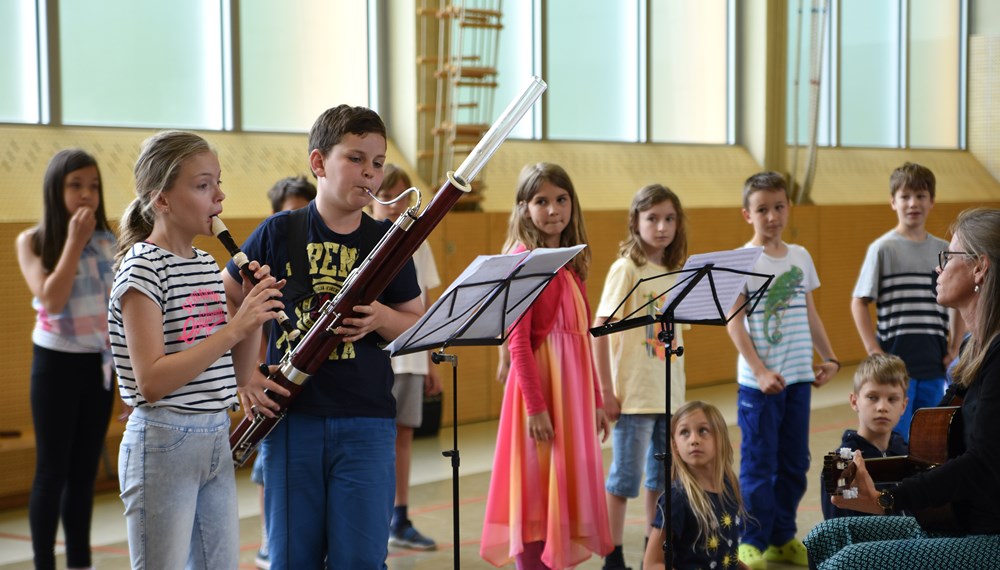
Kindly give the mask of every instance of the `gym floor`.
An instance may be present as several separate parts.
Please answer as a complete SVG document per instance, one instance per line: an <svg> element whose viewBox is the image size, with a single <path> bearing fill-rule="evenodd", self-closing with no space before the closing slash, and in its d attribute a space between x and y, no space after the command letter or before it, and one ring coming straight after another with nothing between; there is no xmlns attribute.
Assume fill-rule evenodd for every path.
<svg viewBox="0 0 1000 570"><path fill-rule="evenodd" d="M435 436L415 440L409 516L418 530L437 541L437 550L426 552L390 548L388 567L393 570L435 570L454 566L452 479L451 461L440 453L453 447L453 431L445 427ZM459 485L460 538L458 546L461 567L471 569L493 568L478 556L479 542L496 432L496 421L459 426L459 448L461 458ZM798 522L800 539L822 518L819 506L818 480L823 455L837 447L844 429L856 427L857 418L847 404L847 395L850 390L853 367L845 367L830 384L813 392L810 444L813 460L809 475L809 488L799 507ZM128 569L129 565L125 527L120 500L116 493L104 493L96 497L92 535L94 566L101 570ZM27 511L23 508L0 512L0 570L28 570L33 568ZM251 570L260 541L260 510L256 486L249 479L249 468L237 473L238 482L241 540L241 569ZM687 391L688 398L708 401L718 406L727 420L738 461L740 434L736 424L736 390L734 384ZM639 569L644 527L641 500L629 500L624 543L627 563L633 568ZM577 568L598 570L603 562L595 556ZM604 450L605 470L611 463L610 439ZM61 544L57 548L59 566L65 565ZM770 568L776 570L794 567L771 563Z"/></svg>

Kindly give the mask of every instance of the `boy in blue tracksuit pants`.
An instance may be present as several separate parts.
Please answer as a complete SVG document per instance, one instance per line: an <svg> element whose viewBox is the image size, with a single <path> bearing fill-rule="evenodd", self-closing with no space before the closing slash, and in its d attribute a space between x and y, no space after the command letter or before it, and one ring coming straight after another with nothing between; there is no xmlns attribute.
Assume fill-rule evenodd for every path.
<svg viewBox="0 0 1000 570"><path fill-rule="evenodd" d="M790 206L786 183L781 175L772 171L752 175L744 184L742 216L754 229L754 237L745 247L763 247L763 254L754 266L754 273L776 276L753 315L742 314L730 321L727 329L740 354L738 365L738 423L742 433L740 483L749 518L738 558L752 570L765 569L769 560L808 566L806 549L796 537L795 517L798 505L806 490L809 461L808 441L811 387L825 384L840 368L810 293L820 285L810 254L803 247L784 243L780 236L787 223ZM740 307L749 294L763 286L764 278L751 277L735 305ZM824 361L813 367L814 347Z"/></svg>

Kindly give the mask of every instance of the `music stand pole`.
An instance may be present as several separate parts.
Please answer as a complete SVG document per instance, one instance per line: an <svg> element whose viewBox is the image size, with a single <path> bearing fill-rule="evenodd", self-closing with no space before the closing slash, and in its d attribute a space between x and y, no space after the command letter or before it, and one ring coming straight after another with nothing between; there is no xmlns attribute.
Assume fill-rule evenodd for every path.
<svg viewBox="0 0 1000 570"><path fill-rule="evenodd" d="M431 359L434 364L445 362L450 363L452 368L452 404L453 434L453 446L451 450L442 451L442 456L451 458L452 475L453 525L453 553L454 559L453 563L456 570L460 569L460 554L459 550L460 534L459 522L460 518L459 506L459 477L460 455L458 445L458 431L457 412L458 388L457 377L458 359L457 355L444 353L445 346L442 346L440 352L431 352Z"/></svg>
<svg viewBox="0 0 1000 570"><path fill-rule="evenodd" d="M715 264L706 264L697 271L669 306L656 318L661 324L661 330L657 336L658 340L664 344L665 352L665 407L667 418L671 417L670 407L672 374L671 369L673 355L681 356L684 351L682 345L673 350L673 343L675 336L675 326L674 309L697 285L713 268ZM656 457L664 462L664 498L665 502L663 528L664 539L663 546L665 564L666 568L672 568L673 553L669 547L671 533L669 517L672 513L672 500L671 493L672 479L671 475L672 465L672 439L668 424L666 446L662 457Z"/></svg>
<svg viewBox="0 0 1000 570"><path fill-rule="evenodd" d="M673 310L668 308L662 315L661 330L656 337L665 347L665 408L668 421L667 430L666 447L663 453L654 455L656 459L663 461L665 482L664 497L665 502L663 527L665 531L663 545L665 564L667 568L672 568L672 553L669 549L670 531L668 517L672 512L671 484L672 460L672 438L669 425L672 414L670 408L671 399L672 363L672 356L681 357L685 351L682 345L673 350L673 342L675 338L675 326Z"/></svg>

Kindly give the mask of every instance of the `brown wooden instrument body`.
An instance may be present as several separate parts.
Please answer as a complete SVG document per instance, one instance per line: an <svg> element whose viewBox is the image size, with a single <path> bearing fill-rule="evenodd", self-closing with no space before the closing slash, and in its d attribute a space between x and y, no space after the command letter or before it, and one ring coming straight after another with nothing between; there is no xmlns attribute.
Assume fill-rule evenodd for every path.
<svg viewBox="0 0 1000 570"><path fill-rule="evenodd" d="M435 227L468 189L465 181L455 178L449 180L437 193L421 214L406 229L398 222L388 231L366 260L362 260L357 274L344 287L334 300L332 306L321 311L315 323L287 357L296 370L310 376L316 373L342 341L342 335L332 333L346 318L361 316L353 310L354 306L371 304L392 281ZM290 390L292 396L285 398L266 389L265 394L282 406L277 418L268 418L257 412L253 419L244 418L229 437L234 461L238 467L245 462L263 439L284 416L291 404L302 390L306 377L297 383L288 380L279 369L267 376Z"/></svg>
<svg viewBox="0 0 1000 570"><path fill-rule="evenodd" d="M909 455L869 459L865 459L865 466L875 484L898 483L908 477L934 468L961 453L963 447L960 407L919 408L913 415L910 434ZM856 473L856 466L852 460L842 458L834 451L825 456L822 477L825 491L830 495L839 494L851 487ZM923 529L947 532L956 530L958 526L950 505L915 511L914 515Z"/></svg>
<svg viewBox="0 0 1000 570"><path fill-rule="evenodd" d="M961 424L960 408L956 406L936 407L918 409L914 414L911 429L909 447L909 454L931 463L942 464L961 453L964 449L964 435Z"/></svg>
<svg viewBox="0 0 1000 570"><path fill-rule="evenodd" d="M289 405L299 394L303 390L303 385L293 383L283 377L280 371L276 371L267 375L270 379L290 391L289 398L266 389L265 392L270 398L281 406L281 410L274 418L269 418L260 413L255 413L252 420L244 418L233 431L230 435L230 444L235 465L240 468L246 462L256 449L260 442L283 418Z"/></svg>

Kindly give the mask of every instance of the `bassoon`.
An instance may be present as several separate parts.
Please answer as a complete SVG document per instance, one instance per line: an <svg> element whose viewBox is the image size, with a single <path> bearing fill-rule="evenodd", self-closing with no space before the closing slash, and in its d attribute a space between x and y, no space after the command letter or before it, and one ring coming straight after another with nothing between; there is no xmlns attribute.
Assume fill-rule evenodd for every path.
<svg viewBox="0 0 1000 570"><path fill-rule="evenodd" d="M421 214L416 213L419 205L402 213L372 251L347 277L340 291L320 308L314 323L298 344L284 355L272 373L263 364L261 370L270 379L288 390L291 394L286 397L268 390L264 393L281 407L271 419L255 410L250 418L244 418L230 436L233 460L237 466L243 465L254 452L263 438L284 418L291 404L301 392L305 384L342 342L342 336L334 333L344 319L362 316L352 310L355 305L370 305L391 282L422 243L462 195L471 191L471 182L548 86L538 76L533 78L517 99L512 101L456 171L448 172L446 181Z"/></svg>

